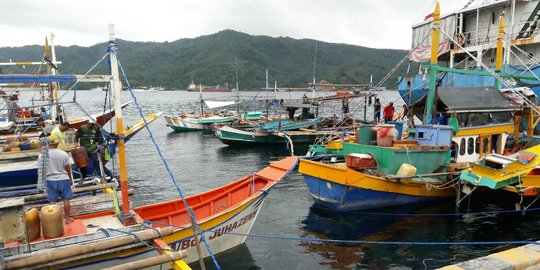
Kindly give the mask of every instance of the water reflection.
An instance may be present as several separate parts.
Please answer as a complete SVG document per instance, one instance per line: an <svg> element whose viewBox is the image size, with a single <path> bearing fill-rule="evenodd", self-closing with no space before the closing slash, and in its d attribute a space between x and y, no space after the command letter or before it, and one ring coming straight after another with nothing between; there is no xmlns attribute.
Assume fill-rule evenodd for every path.
<svg viewBox="0 0 540 270"><path fill-rule="evenodd" d="M248 247L244 244L241 245L223 253L219 254L216 258L221 269L229 269L248 270L252 270L261 269L261 267L257 266L256 262L251 253ZM212 260L208 258L204 261L206 269L211 270L216 268ZM198 262L190 264L190 266L193 270L197 270L201 269L199 263Z"/></svg>

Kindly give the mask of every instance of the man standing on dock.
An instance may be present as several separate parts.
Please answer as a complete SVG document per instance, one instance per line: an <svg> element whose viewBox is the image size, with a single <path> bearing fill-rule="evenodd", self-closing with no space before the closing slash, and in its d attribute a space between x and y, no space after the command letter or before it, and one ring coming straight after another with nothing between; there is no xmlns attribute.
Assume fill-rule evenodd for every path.
<svg viewBox="0 0 540 270"><path fill-rule="evenodd" d="M66 152L56 149L49 149L50 139L46 137L40 138L41 144L41 153L38 158L38 188L42 187L42 182L46 181L46 193L50 204L56 204L58 197L62 198L64 205L65 223L68 224L73 222L73 218L70 217L70 199L74 196L71 187L73 183L73 178L68 155Z"/></svg>

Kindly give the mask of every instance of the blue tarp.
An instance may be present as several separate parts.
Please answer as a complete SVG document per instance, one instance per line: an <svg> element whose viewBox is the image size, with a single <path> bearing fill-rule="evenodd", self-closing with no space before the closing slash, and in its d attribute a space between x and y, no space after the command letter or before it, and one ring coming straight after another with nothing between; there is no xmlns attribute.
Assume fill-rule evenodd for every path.
<svg viewBox="0 0 540 270"><path fill-rule="evenodd" d="M0 74L0 83L37 83L60 82L76 82L76 76L71 74L59 75L12 75Z"/></svg>

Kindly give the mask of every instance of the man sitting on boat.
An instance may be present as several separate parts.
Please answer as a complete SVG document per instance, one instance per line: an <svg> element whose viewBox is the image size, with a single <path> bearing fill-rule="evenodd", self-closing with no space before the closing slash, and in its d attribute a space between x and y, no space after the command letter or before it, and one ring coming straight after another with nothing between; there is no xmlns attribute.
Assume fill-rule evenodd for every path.
<svg viewBox="0 0 540 270"><path fill-rule="evenodd" d="M56 149L50 149L49 147L51 140L45 137L40 139L41 143L41 153L38 158L38 186L42 186L39 183L46 181L46 187L47 197L51 205L56 203L59 197L63 200L64 206L65 223L68 224L73 222L73 218L70 217L70 199L74 196L71 187L73 183L73 178L68 155L66 152Z"/></svg>

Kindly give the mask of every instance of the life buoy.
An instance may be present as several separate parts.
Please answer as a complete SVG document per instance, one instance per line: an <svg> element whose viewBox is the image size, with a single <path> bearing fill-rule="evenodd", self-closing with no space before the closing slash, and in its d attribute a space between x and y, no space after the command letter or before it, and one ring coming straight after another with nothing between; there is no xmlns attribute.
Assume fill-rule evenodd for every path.
<svg viewBox="0 0 540 270"><path fill-rule="evenodd" d="M464 34L462 33L461 33L457 36L456 40L458 45L463 46L461 47L465 46L466 38Z"/></svg>

